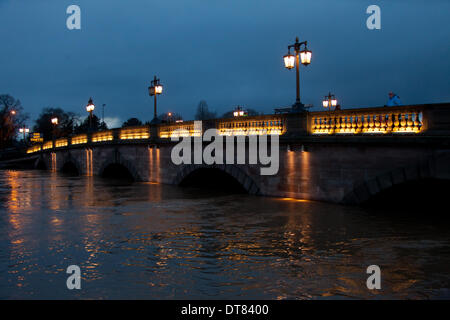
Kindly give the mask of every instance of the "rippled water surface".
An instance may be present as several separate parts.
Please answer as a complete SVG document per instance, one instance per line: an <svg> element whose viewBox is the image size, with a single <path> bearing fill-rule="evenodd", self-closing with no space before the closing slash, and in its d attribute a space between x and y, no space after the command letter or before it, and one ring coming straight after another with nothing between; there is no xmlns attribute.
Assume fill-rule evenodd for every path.
<svg viewBox="0 0 450 320"><path fill-rule="evenodd" d="M306 201L213 193L209 191L146 183L119 185L93 177L67 177L48 172L32 171L0 171L0 299L75 298L223 299L234 298L291 299L314 298L450 298L450 241L449 224L435 221L425 213L421 218L370 213L358 208ZM373 264L380 265L382 273L382 290L371 291L366 288L366 267ZM82 273L82 290L68 290L66 286L66 268L73 264L80 266Z"/></svg>

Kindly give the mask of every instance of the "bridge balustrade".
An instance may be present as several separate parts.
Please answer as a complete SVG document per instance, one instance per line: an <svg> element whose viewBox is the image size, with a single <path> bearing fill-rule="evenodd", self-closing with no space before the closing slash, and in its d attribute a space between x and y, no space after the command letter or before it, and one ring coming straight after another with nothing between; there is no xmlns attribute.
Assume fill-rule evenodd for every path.
<svg viewBox="0 0 450 320"><path fill-rule="evenodd" d="M120 133L119 137L121 140L142 139L148 139L150 136L150 131L148 126L142 126L138 127L134 127L124 128L120 129Z"/></svg>
<svg viewBox="0 0 450 320"><path fill-rule="evenodd" d="M299 113L293 113L285 115L269 115L209 120L202 122L202 129L196 128L193 121L186 122L134 127L121 128L86 134L77 135L70 138L59 138L55 142L49 141L29 147L26 153L32 153L55 148L62 148L71 145L75 146L83 144L129 140L134 144L136 139L142 142L157 143L156 138L167 139L174 137L201 136L204 130L211 128L217 128L220 134L226 136L242 136L271 134L282 135L286 133L286 139L293 139L307 135L360 135L407 134L411 135L425 133L430 136L450 136L450 103L445 103L408 106L348 109L347 110Z"/></svg>
<svg viewBox="0 0 450 320"><path fill-rule="evenodd" d="M420 133L423 129L423 108L419 107L403 106L401 107L367 108L361 109L354 109L334 111L314 112L310 113L310 132L313 134L373 134L399 133Z"/></svg>
<svg viewBox="0 0 450 320"><path fill-rule="evenodd" d="M196 129L194 125L194 121L188 121L190 122L185 122L170 124L163 124L159 125L158 130L158 136L161 138L184 137L193 136L191 137L201 136L202 133L200 129Z"/></svg>
<svg viewBox="0 0 450 320"><path fill-rule="evenodd" d="M71 145L87 144L86 143L88 142L88 138L87 134L80 134L82 135L78 135L71 138Z"/></svg>
<svg viewBox="0 0 450 320"><path fill-rule="evenodd" d="M27 149L27 153L32 153L37 152L42 150L42 146L40 145L35 145Z"/></svg>
<svg viewBox="0 0 450 320"><path fill-rule="evenodd" d="M93 143L102 142L111 141L114 139L114 135L112 130L106 130L108 131L104 131L93 133L92 135L92 139L91 139Z"/></svg>
<svg viewBox="0 0 450 320"><path fill-rule="evenodd" d="M53 148L53 141L46 141L48 142L44 142L44 145L43 143L42 149L45 150Z"/></svg>
<svg viewBox="0 0 450 320"><path fill-rule="evenodd" d="M285 121L282 117L278 116L268 115L263 116L259 116L240 118L224 119L220 119L216 120L216 127L219 131L219 135L229 136L233 136L242 135L246 136L251 135L267 135L265 134L281 135L285 133L286 129Z"/></svg>
<svg viewBox="0 0 450 320"><path fill-rule="evenodd" d="M66 138L60 138L62 139L57 139L55 142L55 147L57 148L64 147L68 146L68 139Z"/></svg>

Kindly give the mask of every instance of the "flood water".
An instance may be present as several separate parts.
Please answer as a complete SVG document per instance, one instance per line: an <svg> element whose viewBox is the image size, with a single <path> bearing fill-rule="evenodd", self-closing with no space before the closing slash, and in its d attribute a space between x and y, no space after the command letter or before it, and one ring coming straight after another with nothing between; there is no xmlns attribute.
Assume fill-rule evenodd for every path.
<svg viewBox="0 0 450 320"><path fill-rule="evenodd" d="M364 209L317 202L227 194L198 189L147 183L119 184L93 177L68 177L49 172L33 171L0 171L0 299L236 299L407 298L415 299L450 298L450 241L449 222L435 222L427 213L414 217ZM366 269L370 264L381 267L381 290L368 290ZM81 290L67 290L68 265L79 265L82 275Z"/></svg>

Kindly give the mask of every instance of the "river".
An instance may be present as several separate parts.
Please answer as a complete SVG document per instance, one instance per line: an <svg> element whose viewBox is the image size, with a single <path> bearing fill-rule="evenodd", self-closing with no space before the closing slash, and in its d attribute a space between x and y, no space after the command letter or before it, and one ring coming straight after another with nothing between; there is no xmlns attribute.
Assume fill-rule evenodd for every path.
<svg viewBox="0 0 450 320"><path fill-rule="evenodd" d="M403 299L450 298L450 223L429 218L427 214L416 216L388 214L381 209L373 210L309 201L251 196L149 183L119 183L95 177L69 177L46 171L0 171L0 299L330 299L365 298L376 299ZM79 265L82 275L81 290L67 290L68 265ZM381 270L381 290L369 290L366 285L368 265L378 265Z"/></svg>

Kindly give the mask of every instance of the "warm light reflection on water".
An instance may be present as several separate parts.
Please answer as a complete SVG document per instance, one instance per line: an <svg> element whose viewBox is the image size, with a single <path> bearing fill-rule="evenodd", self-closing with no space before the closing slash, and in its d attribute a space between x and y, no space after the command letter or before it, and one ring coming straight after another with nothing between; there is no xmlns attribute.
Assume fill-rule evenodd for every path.
<svg viewBox="0 0 450 320"><path fill-rule="evenodd" d="M237 195L216 194L209 190L186 189L154 183L127 184L113 183L94 177L65 177L53 172L23 171L0 171L0 298L255 298L278 299L330 298L450 298L449 289L450 238L447 224L434 224L423 218L416 219L369 215L360 209L287 198L276 199ZM382 270L382 290L377 293L366 289L366 267L372 264L378 264ZM82 291L69 291L66 287L66 267L72 264L80 265L82 272ZM158 155L150 150L149 157L158 161Z"/></svg>

